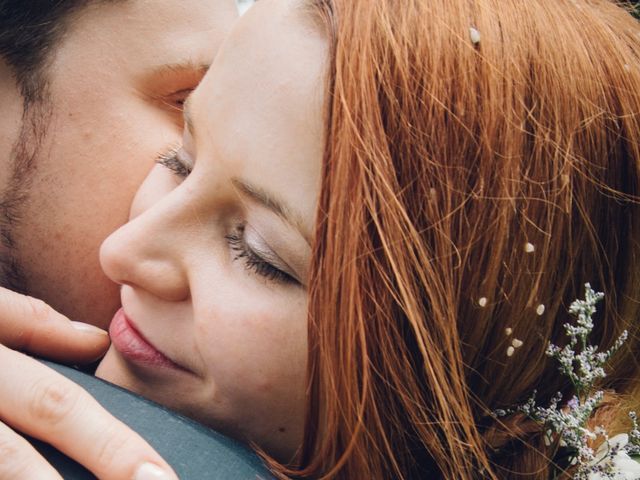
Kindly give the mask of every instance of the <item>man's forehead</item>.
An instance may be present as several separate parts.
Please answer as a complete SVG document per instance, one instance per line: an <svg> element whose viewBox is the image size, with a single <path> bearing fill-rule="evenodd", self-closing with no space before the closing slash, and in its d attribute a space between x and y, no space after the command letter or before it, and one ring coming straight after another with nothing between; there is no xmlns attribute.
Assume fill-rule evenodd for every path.
<svg viewBox="0 0 640 480"><path fill-rule="evenodd" d="M110 68L139 75L169 76L188 71L202 75L212 60L223 36L237 14L234 0L121 0L100 2L90 5L75 15L59 52L59 60L65 61L65 56L76 60L68 65L78 67L83 64L99 66L101 62L107 75Z"/></svg>

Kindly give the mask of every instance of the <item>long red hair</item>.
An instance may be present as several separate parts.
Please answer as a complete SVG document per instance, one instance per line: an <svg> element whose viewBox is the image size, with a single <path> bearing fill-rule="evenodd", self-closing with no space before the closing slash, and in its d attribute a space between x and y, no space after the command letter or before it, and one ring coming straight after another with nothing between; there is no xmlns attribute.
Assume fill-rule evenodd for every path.
<svg viewBox="0 0 640 480"><path fill-rule="evenodd" d="M490 411L524 402L535 388L542 404L558 391L571 395L571 387L544 353L548 340L562 345L569 302L582 295L585 281L607 294L596 324L595 339L605 348L626 327L632 335L603 388L628 391L637 377L638 325L640 298L638 179L640 156L640 27L624 9L607 0L318 0L305 3L304 15L321 21L330 43L326 144L309 303L309 408L299 467L280 470L301 477L347 479L398 479L549 478L553 455L535 425L515 416L497 425ZM523 342L510 357L506 352L514 338Z"/></svg>

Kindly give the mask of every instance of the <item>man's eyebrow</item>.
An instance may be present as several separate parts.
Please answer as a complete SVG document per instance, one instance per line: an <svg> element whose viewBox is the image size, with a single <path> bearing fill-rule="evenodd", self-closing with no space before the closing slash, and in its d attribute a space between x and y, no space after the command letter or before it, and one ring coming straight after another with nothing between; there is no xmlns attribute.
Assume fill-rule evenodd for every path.
<svg viewBox="0 0 640 480"><path fill-rule="evenodd" d="M209 64L190 61L186 61L184 62L165 64L156 67L151 70L151 75L157 77L169 76L177 74L194 74L200 76L204 76L208 70L210 66Z"/></svg>
<svg viewBox="0 0 640 480"><path fill-rule="evenodd" d="M311 241L310 236L304 227L303 217L300 213L293 211L282 202L275 197L259 187L251 184L249 182L236 178L232 178L231 182L240 192L255 202L270 210L288 223L296 228L308 244L311 245Z"/></svg>
<svg viewBox="0 0 640 480"><path fill-rule="evenodd" d="M142 92L146 95L156 100L163 100L167 94L190 94L205 75L210 67L210 64L186 60L187 61L175 63L168 63L147 69L142 77ZM170 87L177 90L168 92L166 90ZM182 84L183 88L179 88Z"/></svg>

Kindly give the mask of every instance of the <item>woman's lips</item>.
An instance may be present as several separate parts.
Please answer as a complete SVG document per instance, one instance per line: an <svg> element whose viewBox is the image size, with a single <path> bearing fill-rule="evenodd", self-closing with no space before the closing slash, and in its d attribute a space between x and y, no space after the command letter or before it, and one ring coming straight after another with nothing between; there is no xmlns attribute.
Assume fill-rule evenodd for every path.
<svg viewBox="0 0 640 480"><path fill-rule="evenodd" d="M116 313L110 325L109 332L113 346L122 356L131 361L138 364L144 364L149 366L169 368L187 371L185 368L175 363L158 350L141 335L136 329L121 308Z"/></svg>

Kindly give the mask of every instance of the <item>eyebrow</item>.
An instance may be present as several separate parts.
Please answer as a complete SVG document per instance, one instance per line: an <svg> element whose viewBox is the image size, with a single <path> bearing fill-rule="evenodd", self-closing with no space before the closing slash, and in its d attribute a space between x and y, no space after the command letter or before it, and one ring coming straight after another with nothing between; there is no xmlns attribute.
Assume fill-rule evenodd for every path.
<svg viewBox="0 0 640 480"><path fill-rule="evenodd" d="M187 60L182 62L164 64L148 69L142 78L144 83L153 82L165 82L181 76L188 79L193 82L199 83L206 74L211 64ZM164 92L156 92L149 96L153 98L158 99L163 96ZM191 87L182 89L172 93L180 93L189 92L194 89Z"/></svg>
<svg viewBox="0 0 640 480"><path fill-rule="evenodd" d="M195 73L200 76L204 76L210 67L210 64L190 61L176 63L164 64L151 70L151 75L156 76L167 76L175 74L190 73Z"/></svg>
<svg viewBox="0 0 640 480"><path fill-rule="evenodd" d="M240 193L248 197L253 201L261 205L271 211L298 230L298 231L310 247L312 243L310 236L304 227L303 216L297 212L293 211L289 208L281 201L261 188L246 181L234 177L230 180ZM196 135L192 114L192 98L191 96L186 99L183 109L184 120L186 127L191 136L195 141Z"/></svg>
<svg viewBox="0 0 640 480"><path fill-rule="evenodd" d="M248 197L253 201L261 205L274 213L298 230L307 243L311 246L311 240L309 235L303 226L304 222L302 220L303 216L299 213L292 210L286 206L283 202L259 187L251 184L249 182L236 178L232 178L231 182L241 193Z"/></svg>

